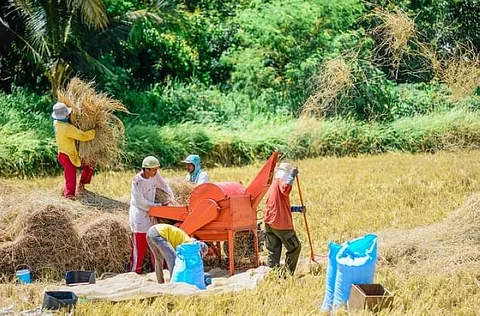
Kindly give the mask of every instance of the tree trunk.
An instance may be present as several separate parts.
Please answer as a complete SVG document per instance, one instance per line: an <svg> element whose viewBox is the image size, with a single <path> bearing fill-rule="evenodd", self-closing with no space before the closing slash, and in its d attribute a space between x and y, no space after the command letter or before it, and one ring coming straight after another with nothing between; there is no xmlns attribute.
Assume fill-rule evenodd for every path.
<svg viewBox="0 0 480 316"><path fill-rule="evenodd" d="M70 72L71 72L71 68L69 64L62 60L57 60L49 69L48 77L51 84L51 93L53 97L56 97L57 91L58 89L63 88Z"/></svg>

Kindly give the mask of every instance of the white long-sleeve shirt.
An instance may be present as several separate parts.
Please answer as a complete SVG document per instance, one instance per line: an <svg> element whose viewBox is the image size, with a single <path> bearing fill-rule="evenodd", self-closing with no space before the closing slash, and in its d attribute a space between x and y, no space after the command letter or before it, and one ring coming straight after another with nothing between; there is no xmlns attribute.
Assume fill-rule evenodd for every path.
<svg viewBox="0 0 480 316"><path fill-rule="evenodd" d="M152 226L151 218L147 215L150 207L160 204L154 203L155 199L156 188L159 188L164 191L173 199L174 197L173 192L164 179L158 172L155 176L148 179L143 178L140 172L133 178L131 192L130 213L129 211L130 221L130 227L133 232L137 232L146 233L148 229Z"/></svg>

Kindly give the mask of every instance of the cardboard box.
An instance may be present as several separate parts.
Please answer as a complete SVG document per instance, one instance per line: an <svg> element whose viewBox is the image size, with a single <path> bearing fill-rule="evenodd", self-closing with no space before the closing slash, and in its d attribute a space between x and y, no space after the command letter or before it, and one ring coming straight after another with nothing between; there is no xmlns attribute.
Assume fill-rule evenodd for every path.
<svg viewBox="0 0 480 316"><path fill-rule="evenodd" d="M367 309L374 312L377 312L383 309L391 308L393 304L393 295L380 284L353 284L351 287L350 295L348 303L348 310L360 310Z"/></svg>

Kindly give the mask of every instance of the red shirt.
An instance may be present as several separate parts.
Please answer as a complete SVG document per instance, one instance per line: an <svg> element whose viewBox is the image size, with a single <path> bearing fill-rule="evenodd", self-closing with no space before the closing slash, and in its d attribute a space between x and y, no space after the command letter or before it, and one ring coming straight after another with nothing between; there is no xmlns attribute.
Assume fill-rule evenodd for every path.
<svg viewBox="0 0 480 316"><path fill-rule="evenodd" d="M291 211L290 197L289 196L292 189L292 186L288 184L283 180L277 177L273 182L268 191L265 213L264 218L264 223L268 224L271 227L278 230L289 230L294 229L293 225L293 221Z"/></svg>

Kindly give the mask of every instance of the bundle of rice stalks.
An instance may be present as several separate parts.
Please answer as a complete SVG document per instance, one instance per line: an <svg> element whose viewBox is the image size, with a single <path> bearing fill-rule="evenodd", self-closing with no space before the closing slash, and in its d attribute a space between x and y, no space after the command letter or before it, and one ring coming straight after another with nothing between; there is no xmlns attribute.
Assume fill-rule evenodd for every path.
<svg viewBox="0 0 480 316"><path fill-rule="evenodd" d="M93 87L93 82L86 83L78 78L73 78L70 82L65 90L59 90L57 93L58 100L63 103L72 108L71 121L74 126L84 131L95 129L95 139L88 142L79 142L78 146L80 158L84 163L105 168L117 167L121 157L121 149L124 143L124 126L121 120L116 117L112 112L117 111L128 112L128 110L118 101L110 97L105 93L97 93Z"/></svg>
<svg viewBox="0 0 480 316"><path fill-rule="evenodd" d="M354 86L353 79L350 66L346 62L345 58L336 58L328 61L322 64L318 75L312 78L315 92L308 98L303 107L303 114L310 115L315 113L320 114L324 114L333 107L336 112L336 106L339 101L338 97L341 93L345 93Z"/></svg>
<svg viewBox="0 0 480 316"><path fill-rule="evenodd" d="M156 189L155 203L164 203L168 201L173 205L188 205L190 196L195 186L184 178L174 178L172 179L167 179L167 182L174 194L174 200L172 201L166 192L160 189Z"/></svg>
<svg viewBox="0 0 480 316"><path fill-rule="evenodd" d="M96 270L98 274L105 272L121 273L126 271L130 253L130 230L124 222L108 217L104 216L86 226L83 232L80 232L80 237L86 269Z"/></svg>
<svg viewBox="0 0 480 316"><path fill-rule="evenodd" d="M25 267L29 267L34 277L44 277L59 278L63 276L67 270L81 268L82 264L81 245L77 233L74 228L71 216L65 209L59 208L52 205L47 206L30 214L25 220L25 227L16 238L14 241L0 244L0 274L14 275L16 269L20 266Z"/></svg>
<svg viewBox="0 0 480 316"><path fill-rule="evenodd" d="M395 8L392 12L376 7L369 16L380 20L380 24L372 29L373 34L381 38L381 43L376 52L383 51L392 57L392 62L398 69L399 63L403 55L407 50L409 41L415 37L416 33L415 21L408 17L400 8Z"/></svg>
<svg viewBox="0 0 480 316"><path fill-rule="evenodd" d="M455 211L442 222L427 226L404 231L387 232L381 235L380 244L381 253L380 260L383 264L397 265L405 262L419 266L439 268L439 267L446 268L458 265L476 265L480 267L480 195L469 198L463 206Z"/></svg>

